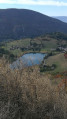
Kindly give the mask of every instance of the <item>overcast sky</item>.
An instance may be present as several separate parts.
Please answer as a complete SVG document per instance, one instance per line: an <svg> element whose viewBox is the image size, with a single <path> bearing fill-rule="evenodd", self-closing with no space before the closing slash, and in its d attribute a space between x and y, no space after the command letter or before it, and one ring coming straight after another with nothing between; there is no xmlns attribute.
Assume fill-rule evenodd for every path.
<svg viewBox="0 0 67 119"><path fill-rule="evenodd" d="M0 0L0 9L11 8L18 8L25 9L29 9L40 12L47 15L52 16L67 16L67 0Z"/></svg>

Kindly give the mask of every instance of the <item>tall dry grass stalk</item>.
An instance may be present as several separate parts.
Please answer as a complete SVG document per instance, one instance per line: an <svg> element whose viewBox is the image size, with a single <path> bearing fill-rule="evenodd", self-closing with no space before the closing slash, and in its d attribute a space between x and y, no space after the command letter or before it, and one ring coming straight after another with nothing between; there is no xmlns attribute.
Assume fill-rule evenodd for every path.
<svg viewBox="0 0 67 119"><path fill-rule="evenodd" d="M51 83L51 79L50 81L48 73L47 75L42 74L39 72L39 68L37 66L29 67L28 67L24 69L19 69L11 70L9 67L9 66L5 60L1 59L0 60L0 119L66 119L67 117L67 94L64 92L57 92L56 87L54 87Z"/></svg>

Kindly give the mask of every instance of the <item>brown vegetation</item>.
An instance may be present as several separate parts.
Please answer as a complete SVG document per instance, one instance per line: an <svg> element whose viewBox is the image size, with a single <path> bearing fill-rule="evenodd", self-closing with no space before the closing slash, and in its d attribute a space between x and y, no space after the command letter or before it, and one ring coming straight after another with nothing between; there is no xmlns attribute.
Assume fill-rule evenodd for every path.
<svg viewBox="0 0 67 119"><path fill-rule="evenodd" d="M13 70L11 70L5 60L1 59L0 62L0 119L66 119L67 117L67 99L67 95L64 91L60 90L59 93L57 90L55 85L54 87L51 83L51 79L50 81L49 76L50 75L42 74L39 72L39 68L35 66L34 67L30 67L23 69L17 70L19 69Z"/></svg>

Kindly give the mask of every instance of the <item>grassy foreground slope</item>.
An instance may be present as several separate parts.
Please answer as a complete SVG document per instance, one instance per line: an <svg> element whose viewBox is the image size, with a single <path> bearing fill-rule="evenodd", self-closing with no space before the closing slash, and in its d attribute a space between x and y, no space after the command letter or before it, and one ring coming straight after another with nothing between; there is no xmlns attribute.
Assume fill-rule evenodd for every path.
<svg viewBox="0 0 67 119"><path fill-rule="evenodd" d="M35 66L33 67L29 67L25 69L19 70L18 69L11 71L13 70L10 70L9 66L4 59L0 59L0 119L67 119L67 95L65 91L64 90L60 91L57 90L57 86L52 84L52 81L50 80L50 76L51 75L47 74L48 75L40 73L39 68Z"/></svg>

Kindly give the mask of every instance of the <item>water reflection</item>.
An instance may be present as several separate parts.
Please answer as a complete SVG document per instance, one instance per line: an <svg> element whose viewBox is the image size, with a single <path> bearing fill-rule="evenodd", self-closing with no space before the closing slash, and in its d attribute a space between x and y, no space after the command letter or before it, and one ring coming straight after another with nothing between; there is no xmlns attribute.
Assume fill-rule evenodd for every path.
<svg viewBox="0 0 67 119"><path fill-rule="evenodd" d="M35 64L39 64L43 61L43 57L44 58L46 54L40 53L27 53L29 54L24 54L24 55L14 62L12 63L10 67L14 69L15 68L20 68L28 66L37 65Z"/></svg>

